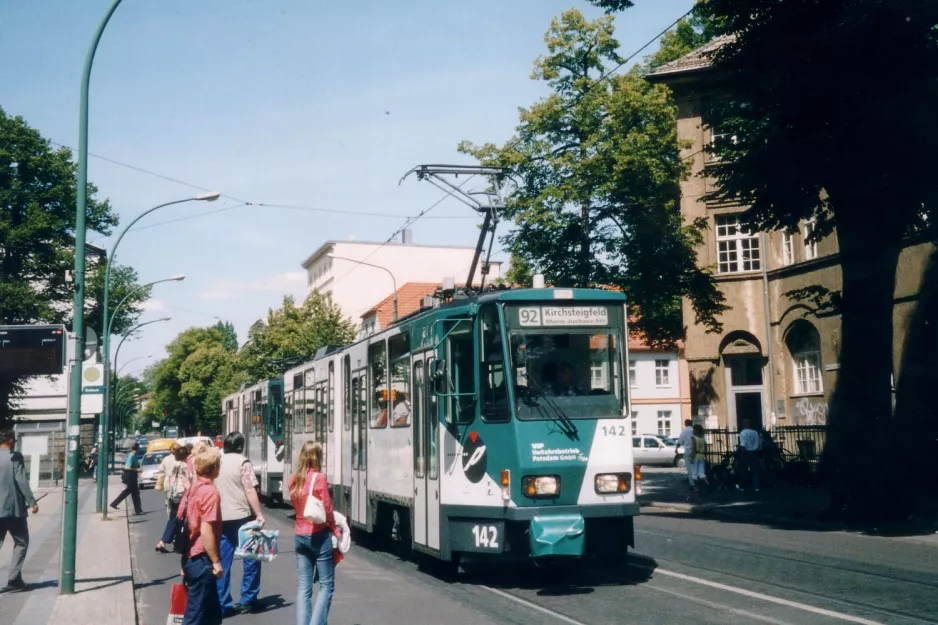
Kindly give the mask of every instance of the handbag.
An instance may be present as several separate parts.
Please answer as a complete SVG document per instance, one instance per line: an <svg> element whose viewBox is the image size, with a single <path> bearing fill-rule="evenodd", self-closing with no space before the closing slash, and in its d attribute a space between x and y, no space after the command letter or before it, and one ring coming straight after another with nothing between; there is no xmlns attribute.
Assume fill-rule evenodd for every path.
<svg viewBox="0 0 938 625"><path fill-rule="evenodd" d="M167 625L180 625L183 621L187 604L187 587L183 584L172 584L171 591L170 606L167 621Z"/></svg>
<svg viewBox="0 0 938 625"><path fill-rule="evenodd" d="M318 474L314 472L313 477L310 481L308 494L303 513L304 518L316 524L322 524L326 523L326 512L323 503L313 493L313 488Z"/></svg>

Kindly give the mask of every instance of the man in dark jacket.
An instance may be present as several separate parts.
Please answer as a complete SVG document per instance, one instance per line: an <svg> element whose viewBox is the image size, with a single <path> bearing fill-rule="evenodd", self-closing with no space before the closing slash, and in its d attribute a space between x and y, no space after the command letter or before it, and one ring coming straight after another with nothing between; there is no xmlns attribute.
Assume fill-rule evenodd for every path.
<svg viewBox="0 0 938 625"><path fill-rule="evenodd" d="M38 504L26 479L23 456L18 452L13 452L15 441L15 432L10 429L0 430L0 548L9 532L14 542L11 567L5 591L22 590L27 587L22 578L22 569L25 559L29 541L27 518L27 506L31 506L33 514L38 513Z"/></svg>

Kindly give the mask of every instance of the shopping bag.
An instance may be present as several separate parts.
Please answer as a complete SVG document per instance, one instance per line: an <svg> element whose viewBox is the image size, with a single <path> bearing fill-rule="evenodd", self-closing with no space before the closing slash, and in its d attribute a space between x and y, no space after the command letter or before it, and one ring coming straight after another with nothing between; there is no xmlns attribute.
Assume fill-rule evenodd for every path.
<svg viewBox="0 0 938 625"><path fill-rule="evenodd" d="M235 557L252 560L271 561L278 555L278 542L279 530L263 530L261 524L256 521L251 521L240 527L238 533L238 545L235 551Z"/></svg>
<svg viewBox="0 0 938 625"><path fill-rule="evenodd" d="M166 623L169 625L182 625L187 603L187 590L185 584L173 584L171 590L171 597L169 613Z"/></svg>

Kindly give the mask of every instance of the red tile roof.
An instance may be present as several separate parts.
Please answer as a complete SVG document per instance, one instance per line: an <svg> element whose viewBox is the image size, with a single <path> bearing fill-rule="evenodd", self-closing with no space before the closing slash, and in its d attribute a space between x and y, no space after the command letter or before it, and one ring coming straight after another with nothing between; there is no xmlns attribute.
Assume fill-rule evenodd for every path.
<svg viewBox="0 0 938 625"><path fill-rule="evenodd" d="M436 283L410 282L405 284L397 291L398 305L398 318L420 311L422 301L425 296L433 294L441 285ZM393 322L393 294L385 298L360 316L363 320L376 315L381 328L387 328Z"/></svg>

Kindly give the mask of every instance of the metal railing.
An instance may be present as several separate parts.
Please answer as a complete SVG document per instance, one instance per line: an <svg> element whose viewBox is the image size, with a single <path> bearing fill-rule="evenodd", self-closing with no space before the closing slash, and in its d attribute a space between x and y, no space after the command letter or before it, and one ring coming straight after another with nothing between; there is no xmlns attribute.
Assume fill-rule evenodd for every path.
<svg viewBox="0 0 938 625"><path fill-rule="evenodd" d="M768 432L779 448L781 459L785 464L798 463L805 465L806 470L816 474L825 447L827 430L826 426L778 426ZM704 434L709 446L705 455L709 465L713 466L721 463L727 455L734 454L739 444L739 432L727 429L707 429Z"/></svg>

